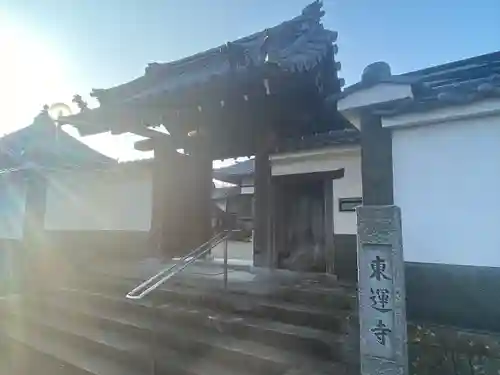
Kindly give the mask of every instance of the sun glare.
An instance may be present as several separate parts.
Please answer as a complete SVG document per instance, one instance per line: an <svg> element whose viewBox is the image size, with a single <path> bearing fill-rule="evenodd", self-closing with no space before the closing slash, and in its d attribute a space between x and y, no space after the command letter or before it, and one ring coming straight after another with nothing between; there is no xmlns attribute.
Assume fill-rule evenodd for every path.
<svg viewBox="0 0 500 375"><path fill-rule="evenodd" d="M19 25L13 24L0 14L0 112L2 119L0 126L0 135L31 123L32 118L43 105L58 101L62 98L71 97L71 91L65 64L60 55L45 41L34 32Z"/></svg>

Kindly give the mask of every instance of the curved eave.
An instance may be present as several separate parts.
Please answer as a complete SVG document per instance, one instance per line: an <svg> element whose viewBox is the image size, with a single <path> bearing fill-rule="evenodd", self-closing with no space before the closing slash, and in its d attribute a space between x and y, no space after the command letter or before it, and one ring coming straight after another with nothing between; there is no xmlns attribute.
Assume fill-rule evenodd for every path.
<svg viewBox="0 0 500 375"><path fill-rule="evenodd" d="M138 124L147 123L151 127L161 122L161 116L155 111L151 110L145 111L137 106L121 106L99 107L98 108L86 110L77 114L72 115L59 118L58 121L61 125L67 124L75 126L82 136L92 135L110 131L120 133L136 130Z"/></svg>
<svg viewBox="0 0 500 375"><path fill-rule="evenodd" d="M265 66L269 62L287 71L303 71L316 65L331 49L336 53L337 47L333 44L337 38L337 32L324 29L321 20L324 14L321 2L316 1L304 8L301 15L276 26L201 53L173 62L162 64L155 63L148 66L144 75L130 82L108 89L94 90L92 94L103 104L108 105L164 92L173 91L197 84L202 84L214 77L227 75L235 69L231 64L230 59L235 57L229 49L234 47L239 54L243 53L245 62L235 70L245 69Z"/></svg>

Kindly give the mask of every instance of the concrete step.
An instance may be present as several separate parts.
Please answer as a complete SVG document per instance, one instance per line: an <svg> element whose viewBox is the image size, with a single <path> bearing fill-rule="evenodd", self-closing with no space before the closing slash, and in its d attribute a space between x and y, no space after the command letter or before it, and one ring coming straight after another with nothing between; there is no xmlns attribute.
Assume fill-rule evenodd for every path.
<svg viewBox="0 0 500 375"><path fill-rule="evenodd" d="M182 359L182 363L190 364L207 361L215 366L226 367L239 374L252 373L281 374L293 368L320 368L333 374L341 374L345 372L342 366L315 360L284 350L254 342L186 327L179 327L163 320L153 326L151 321L138 319L120 317L88 315L75 311L71 313L42 308L37 313L16 311L15 315L21 317L30 330L35 332L43 330L45 337L56 334L61 337L58 341L66 341L70 347L90 347L101 352L107 359L111 358L121 363L128 362L130 366L141 366L139 370L145 370L147 355L151 349L149 345L154 327L155 341L160 344L161 358Z"/></svg>
<svg viewBox="0 0 500 375"><path fill-rule="evenodd" d="M227 313L216 311L200 306L185 306L177 304L163 304L154 310L149 302L139 302L116 298L97 293L66 290L49 298L45 297L36 301L32 301L34 309L40 308L35 304L46 304L51 312L55 309L69 309L90 315L120 317L150 321L154 319L160 319L197 330L201 333L207 330L224 335L231 335L232 337L259 342L268 345L280 347L289 350L312 355L318 359L342 361L340 356L344 339L343 335L330 333L325 331L303 326L297 326L266 319Z"/></svg>

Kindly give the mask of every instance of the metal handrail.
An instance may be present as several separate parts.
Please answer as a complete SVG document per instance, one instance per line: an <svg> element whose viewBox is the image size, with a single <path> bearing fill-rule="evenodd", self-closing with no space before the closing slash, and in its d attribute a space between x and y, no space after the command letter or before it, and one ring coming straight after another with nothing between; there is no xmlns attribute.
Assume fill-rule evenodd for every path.
<svg viewBox="0 0 500 375"><path fill-rule="evenodd" d="M210 239L206 242L190 252L173 265L169 266L143 282L129 292L125 297L129 299L138 300L143 298L156 289L169 279L179 273L191 264L203 256L220 243L228 239L231 234L232 230L223 230ZM227 243L225 249L225 268L227 273ZM227 276L225 276L225 285L227 282Z"/></svg>

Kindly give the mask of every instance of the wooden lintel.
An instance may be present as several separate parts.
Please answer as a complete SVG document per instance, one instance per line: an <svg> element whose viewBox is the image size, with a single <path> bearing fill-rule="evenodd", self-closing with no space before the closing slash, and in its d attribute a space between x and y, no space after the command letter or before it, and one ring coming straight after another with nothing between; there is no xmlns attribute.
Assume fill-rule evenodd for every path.
<svg viewBox="0 0 500 375"><path fill-rule="evenodd" d="M134 148L139 151L151 151L155 149L159 145L163 145L167 149L177 150L178 149L189 149L188 145L184 141L178 140L174 137L164 134L164 136L160 137L157 136L137 141L134 144Z"/></svg>
<svg viewBox="0 0 500 375"><path fill-rule="evenodd" d="M130 131L138 135L150 138L167 138L171 137L167 134L150 128L145 127L141 127Z"/></svg>
<svg viewBox="0 0 500 375"><path fill-rule="evenodd" d="M134 145L134 149L138 150L139 151L150 151L154 150L154 144L153 139L149 138L141 140L135 142Z"/></svg>

